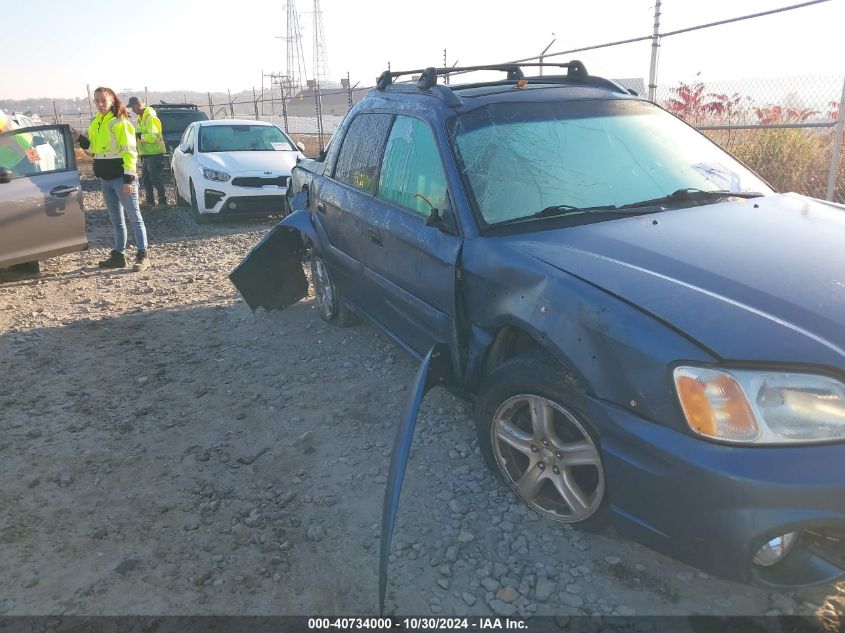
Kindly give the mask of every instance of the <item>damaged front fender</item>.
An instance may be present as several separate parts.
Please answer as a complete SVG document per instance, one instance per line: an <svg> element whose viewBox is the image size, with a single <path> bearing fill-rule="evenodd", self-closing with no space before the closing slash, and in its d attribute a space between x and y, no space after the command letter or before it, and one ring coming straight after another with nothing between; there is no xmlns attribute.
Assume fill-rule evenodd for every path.
<svg viewBox="0 0 845 633"><path fill-rule="evenodd" d="M427 354L420 365L401 420L398 426L390 459L384 500L380 544L379 571L379 614L383 614L387 580L387 563L398 510L401 487L409 457L416 421L422 401L426 393L434 387L454 384L454 379L448 346L444 344L436 344Z"/></svg>
<svg viewBox="0 0 845 633"><path fill-rule="evenodd" d="M309 212L302 208L305 198L304 192L294 197L293 204L297 210L270 231L228 276L253 312L260 307L270 310L284 309L307 296L308 282L303 271L302 260L305 247L303 236L314 244L316 234Z"/></svg>

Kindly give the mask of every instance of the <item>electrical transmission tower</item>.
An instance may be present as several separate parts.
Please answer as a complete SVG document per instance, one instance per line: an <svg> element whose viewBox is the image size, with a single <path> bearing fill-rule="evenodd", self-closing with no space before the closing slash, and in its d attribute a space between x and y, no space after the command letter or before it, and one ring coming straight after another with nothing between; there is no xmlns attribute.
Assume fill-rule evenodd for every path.
<svg viewBox="0 0 845 633"><path fill-rule="evenodd" d="M286 7L286 22L287 26L286 41L286 74L283 78L282 85L283 98L299 95L303 91L306 81L305 59L303 50L302 35L299 17L294 0L288 0Z"/></svg>
<svg viewBox="0 0 845 633"><path fill-rule="evenodd" d="M314 39L313 44L313 71L314 78L317 84L326 85L329 80L329 74L328 63L322 19L322 14L319 0L313 0Z"/></svg>

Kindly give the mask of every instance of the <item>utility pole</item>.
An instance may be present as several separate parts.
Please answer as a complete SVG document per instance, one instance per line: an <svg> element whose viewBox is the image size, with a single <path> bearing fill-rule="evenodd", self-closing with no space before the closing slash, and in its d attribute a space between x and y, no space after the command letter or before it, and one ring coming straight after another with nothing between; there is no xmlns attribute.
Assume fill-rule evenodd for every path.
<svg viewBox="0 0 845 633"><path fill-rule="evenodd" d="M252 90L254 106L254 110L255 118L258 119L259 117L258 107L258 103L256 95L255 89L253 86Z"/></svg>
<svg viewBox="0 0 845 633"><path fill-rule="evenodd" d="M353 92L351 84L350 75L349 71L347 71L347 87L348 107L351 109L353 105Z"/></svg>
<svg viewBox="0 0 845 633"><path fill-rule="evenodd" d="M231 93L230 89L227 89L229 102L230 110L230 114L233 119L234 117L235 119L234 114L233 102L231 97Z"/></svg>
<svg viewBox="0 0 845 633"><path fill-rule="evenodd" d="M655 0L654 26L653 30L651 59L649 76L648 97L650 101L655 102L656 98L656 89L658 58L660 43L660 33L659 35L661 8L661 0Z"/></svg>
<svg viewBox="0 0 845 633"><path fill-rule="evenodd" d="M86 88L87 96L89 110L89 114L93 119L93 112L92 101L91 97L90 84L86 84Z"/></svg>
<svg viewBox="0 0 845 633"><path fill-rule="evenodd" d="M445 47L443 50L443 65L444 69L448 68L447 57L447 50ZM450 83L449 75L448 73L444 75L444 80L447 85Z"/></svg>
<svg viewBox="0 0 845 633"><path fill-rule="evenodd" d="M209 111L211 121L212 120L214 120L214 109L212 99L210 92L207 93L208 97Z"/></svg>

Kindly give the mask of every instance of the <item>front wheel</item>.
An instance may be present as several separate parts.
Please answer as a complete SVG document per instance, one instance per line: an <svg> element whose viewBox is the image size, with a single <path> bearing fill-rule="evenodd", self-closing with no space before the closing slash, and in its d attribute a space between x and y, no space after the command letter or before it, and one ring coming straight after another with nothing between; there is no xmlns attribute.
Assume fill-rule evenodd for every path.
<svg viewBox="0 0 845 633"><path fill-rule="evenodd" d="M543 353L530 353L512 358L491 373L483 385L476 407L476 426L481 450L486 463L517 495L530 508L542 516L588 531L599 531L608 526L607 493L598 437L583 404L583 397L574 385L574 380L555 360Z"/></svg>
<svg viewBox="0 0 845 633"><path fill-rule="evenodd" d="M315 254L312 249L311 256L311 274L315 297L315 302L321 317L325 321L340 327L346 327L355 324L356 320L343 303L341 296L334 283L322 258Z"/></svg>
<svg viewBox="0 0 845 633"><path fill-rule="evenodd" d="M196 223L201 224L206 224L210 221L207 215L200 213L198 206L195 189L192 180L190 183L190 193L191 213Z"/></svg>

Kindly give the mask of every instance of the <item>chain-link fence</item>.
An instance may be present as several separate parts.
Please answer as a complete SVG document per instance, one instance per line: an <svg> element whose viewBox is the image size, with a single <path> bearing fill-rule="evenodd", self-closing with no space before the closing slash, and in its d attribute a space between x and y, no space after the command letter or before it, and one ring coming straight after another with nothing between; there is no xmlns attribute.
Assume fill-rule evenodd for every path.
<svg viewBox="0 0 845 633"><path fill-rule="evenodd" d="M836 168L832 166L836 152L836 129L843 86L843 77L806 76L780 79L685 83L657 88L657 103L699 129L754 170L778 191L792 191L819 198L826 198L830 193L834 201L845 203L845 158L840 150Z"/></svg>

